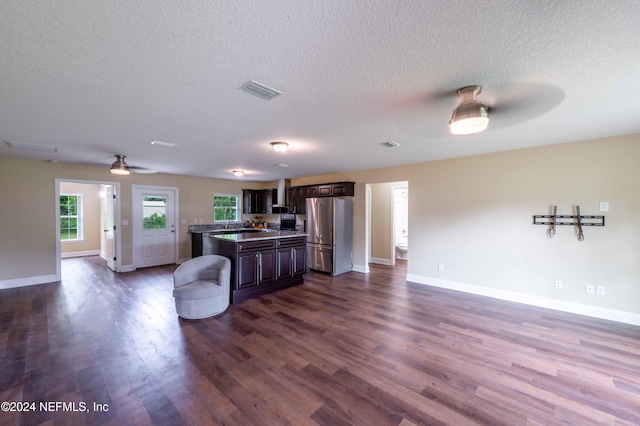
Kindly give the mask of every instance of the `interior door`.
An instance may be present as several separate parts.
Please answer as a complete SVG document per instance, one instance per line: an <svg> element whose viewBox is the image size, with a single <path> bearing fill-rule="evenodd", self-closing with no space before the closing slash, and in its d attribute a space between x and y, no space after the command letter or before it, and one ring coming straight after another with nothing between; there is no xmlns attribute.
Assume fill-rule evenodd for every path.
<svg viewBox="0 0 640 426"><path fill-rule="evenodd" d="M107 262L108 268L114 271L116 271L115 226L115 215L116 201L115 186L110 185L105 187L105 195L103 211L103 221L102 225L103 235L101 242L102 247L101 250Z"/></svg>
<svg viewBox="0 0 640 426"><path fill-rule="evenodd" d="M134 264L136 268L162 265L175 263L175 243L176 239L175 226L175 191L171 189L156 188L134 187L133 196L133 206Z"/></svg>

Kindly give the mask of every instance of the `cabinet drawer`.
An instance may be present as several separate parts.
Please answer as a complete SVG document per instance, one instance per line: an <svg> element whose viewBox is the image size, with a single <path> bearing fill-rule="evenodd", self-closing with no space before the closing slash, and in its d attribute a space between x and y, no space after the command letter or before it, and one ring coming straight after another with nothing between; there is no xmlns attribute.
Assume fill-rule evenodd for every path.
<svg viewBox="0 0 640 426"><path fill-rule="evenodd" d="M284 248L298 246L305 246L306 244L306 237L293 237L289 238L282 238L277 240L277 247L280 248Z"/></svg>
<svg viewBox="0 0 640 426"><path fill-rule="evenodd" d="M241 242L236 244L237 253L241 253L251 251L255 251L273 248L275 248L275 240L260 240L262 241Z"/></svg>

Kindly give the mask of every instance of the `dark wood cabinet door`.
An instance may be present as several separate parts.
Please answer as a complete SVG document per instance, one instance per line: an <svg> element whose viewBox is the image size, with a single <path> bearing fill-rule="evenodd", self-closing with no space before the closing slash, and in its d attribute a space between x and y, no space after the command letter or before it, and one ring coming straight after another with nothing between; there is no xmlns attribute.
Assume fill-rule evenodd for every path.
<svg viewBox="0 0 640 426"><path fill-rule="evenodd" d="M282 279L282 278L291 276L292 264L292 256L290 248L277 249L277 279Z"/></svg>
<svg viewBox="0 0 640 426"><path fill-rule="evenodd" d="M274 197L273 196L274 190L265 190L261 191L261 201L262 213L272 213L272 209Z"/></svg>
<svg viewBox="0 0 640 426"><path fill-rule="evenodd" d="M276 279L276 253L275 249L258 252L259 273L258 274L258 285L267 285Z"/></svg>
<svg viewBox="0 0 640 426"><path fill-rule="evenodd" d="M327 197L332 195L332 187L329 183L329 185L319 185L318 188L318 195L321 197Z"/></svg>
<svg viewBox="0 0 640 426"><path fill-rule="evenodd" d="M258 279L258 254L254 252L249 253L245 253L237 255L237 288L240 289L258 285L257 277Z"/></svg>
<svg viewBox="0 0 640 426"><path fill-rule="evenodd" d="M306 249L304 245L300 246L294 247L292 249L292 269L291 276L295 275L302 274L306 271Z"/></svg>
<svg viewBox="0 0 640 426"><path fill-rule="evenodd" d="M311 186L306 186L305 191L304 198L317 198L319 195L319 186L315 185Z"/></svg>

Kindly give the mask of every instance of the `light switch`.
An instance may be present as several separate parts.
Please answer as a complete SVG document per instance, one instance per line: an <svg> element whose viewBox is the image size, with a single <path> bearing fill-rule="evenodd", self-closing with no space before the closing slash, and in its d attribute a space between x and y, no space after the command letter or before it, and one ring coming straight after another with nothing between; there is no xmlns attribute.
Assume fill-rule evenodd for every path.
<svg viewBox="0 0 640 426"><path fill-rule="evenodd" d="M600 202L600 212L605 212L609 211L609 202Z"/></svg>
<svg viewBox="0 0 640 426"><path fill-rule="evenodd" d="M122 224L123 226L127 226L129 225L129 221L127 220L122 220Z"/></svg>

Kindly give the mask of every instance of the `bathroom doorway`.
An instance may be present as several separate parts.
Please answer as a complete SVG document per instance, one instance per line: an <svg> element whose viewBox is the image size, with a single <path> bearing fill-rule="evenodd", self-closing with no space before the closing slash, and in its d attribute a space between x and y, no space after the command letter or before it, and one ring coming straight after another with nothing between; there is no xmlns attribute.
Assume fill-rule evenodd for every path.
<svg viewBox="0 0 640 426"><path fill-rule="evenodd" d="M406 261L408 257L408 186L392 186L392 192L393 219L392 223L393 227L392 233L393 237L393 243L395 259Z"/></svg>
<svg viewBox="0 0 640 426"><path fill-rule="evenodd" d="M369 204L367 208L367 228L366 233L368 237L366 243L368 248L367 263L371 263L394 266L397 259L405 264L408 257L408 181L403 181L367 184L367 195Z"/></svg>

